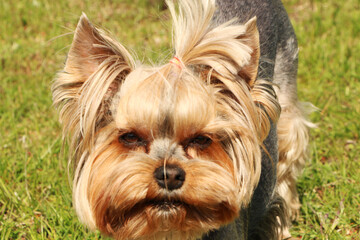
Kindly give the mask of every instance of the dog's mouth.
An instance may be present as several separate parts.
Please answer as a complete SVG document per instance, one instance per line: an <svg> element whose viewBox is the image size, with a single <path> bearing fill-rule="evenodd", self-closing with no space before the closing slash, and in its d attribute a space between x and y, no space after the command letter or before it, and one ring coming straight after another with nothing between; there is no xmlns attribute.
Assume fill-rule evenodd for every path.
<svg viewBox="0 0 360 240"><path fill-rule="evenodd" d="M178 208L184 206L185 204L186 203L177 200L169 199L157 199L155 200L150 200L148 203L149 206L154 206L152 207L159 209L157 210L165 211L169 211L172 209Z"/></svg>
<svg viewBox="0 0 360 240"><path fill-rule="evenodd" d="M175 209L181 208L188 204L181 201L174 199L164 198L162 199L153 199L146 202L146 205L151 207L160 211L169 211Z"/></svg>
<svg viewBox="0 0 360 240"><path fill-rule="evenodd" d="M109 208L105 217L104 222L108 223L111 228L115 232L131 223L132 224L142 224L146 222L153 227L155 226L159 229L167 230L172 229L180 229L187 228L195 222L199 221L203 223L207 223L215 227L219 222L224 223L232 221L237 216L238 210L230 207L224 203L220 203L217 205L200 204L194 205L186 202L179 198L159 197L149 199L144 199L133 206L132 206L124 211L117 212L117 209Z"/></svg>

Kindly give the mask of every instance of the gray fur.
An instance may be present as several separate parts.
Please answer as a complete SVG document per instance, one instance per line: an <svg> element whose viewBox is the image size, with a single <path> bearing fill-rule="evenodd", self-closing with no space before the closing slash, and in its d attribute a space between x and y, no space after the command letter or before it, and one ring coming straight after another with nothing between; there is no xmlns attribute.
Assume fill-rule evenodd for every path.
<svg viewBox="0 0 360 240"><path fill-rule="evenodd" d="M175 158L181 161L184 157L184 152L180 146L173 142L168 138L162 138L160 139L155 139L151 145L149 154L152 158L156 160L161 159L166 159Z"/></svg>
<svg viewBox="0 0 360 240"><path fill-rule="evenodd" d="M264 79L275 83L280 86L281 94L289 97L296 98L296 81L298 60L297 55L298 50L296 37L293 28L286 12L280 0L217 0L218 9L213 20L214 24L217 25L234 18L238 18L241 23L245 23L253 17L257 16L257 25L260 36L260 57L259 64L258 79ZM251 203L248 209L243 209L238 218L234 222L215 231L209 233L201 238L204 240L213 240L217 239L225 240L248 239L274 239L278 238L279 223L277 218L283 221L282 224L286 226L284 218L284 205L281 198L275 193L276 177L276 167L278 160L278 153L276 125L272 124L270 134L264 142L265 148L269 153L269 157L263 150L262 155L262 170L259 184L255 190Z"/></svg>

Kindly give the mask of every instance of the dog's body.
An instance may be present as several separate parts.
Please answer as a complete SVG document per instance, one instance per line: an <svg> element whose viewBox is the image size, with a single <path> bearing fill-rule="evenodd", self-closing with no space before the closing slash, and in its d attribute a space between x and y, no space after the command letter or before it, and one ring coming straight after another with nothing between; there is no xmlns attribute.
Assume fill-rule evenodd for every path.
<svg viewBox="0 0 360 240"><path fill-rule="evenodd" d="M217 0L218 10L214 18L215 23L220 24L233 18L237 18L242 23L246 23L251 17L256 16L260 39L260 53L258 78L275 83L279 88L275 88L282 111L278 124L272 125L269 135L264 143L271 157L263 152L262 157L262 172L259 183L255 191L249 208L242 210L248 218L244 220L239 219L231 225L227 225L219 231L215 231L203 239L244 239L248 238L252 239L259 235L261 239L271 239L274 233L266 232L274 228L273 211L282 211L277 193L286 201L286 217L293 221L297 218L300 205L296 190L296 179L303 168L307 157L308 129L315 126L306 120L306 116L311 110L313 106L298 102L297 95L297 80L298 52L297 39L290 21L281 0ZM248 228L248 236L244 237L243 228ZM273 169L273 160L277 160L277 169ZM290 236L286 228L283 237ZM242 221L249 221L246 227Z"/></svg>
<svg viewBox="0 0 360 240"><path fill-rule="evenodd" d="M64 71L58 75L53 87L54 104L61 107L61 120L64 125L64 134L72 136L71 146L75 165L74 188L74 204L80 219L90 227L118 239L245 239L274 239L282 237L288 226L288 220L296 218L300 206L295 187L295 180L303 167L307 154L308 128L312 126L307 120L303 105L298 102L296 85L297 65L297 41L290 22L280 0L218 0L216 11L212 0L182 0L178 11L172 3L168 3L174 19L174 37L175 57L167 64L157 67L135 66L134 61L124 47L90 24L85 15L80 19Z"/></svg>

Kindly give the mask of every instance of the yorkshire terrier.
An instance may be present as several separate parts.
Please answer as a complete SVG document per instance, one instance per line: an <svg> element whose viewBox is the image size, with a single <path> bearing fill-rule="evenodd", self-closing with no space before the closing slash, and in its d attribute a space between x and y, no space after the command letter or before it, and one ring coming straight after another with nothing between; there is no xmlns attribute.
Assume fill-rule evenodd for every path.
<svg viewBox="0 0 360 240"><path fill-rule="evenodd" d="M70 159L73 163L73 203L80 220L91 229L98 229L105 235L118 239L223 239L278 239L286 237L290 221L298 216L300 205L296 190L296 180L304 165L307 155L310 123L307 119L307 106L298 101L296 84L298 53L297 40L288 17L280 0L201 0L180 0L175 4L169 0L167 4L173 19L173 35L174 57L166 63L156 66L137 65L126 48L103 31L93 26L84 14L80 18L63 72L58 73L52 88L54 105L60 110L60 119L65 137L70 136Z"/></svg>

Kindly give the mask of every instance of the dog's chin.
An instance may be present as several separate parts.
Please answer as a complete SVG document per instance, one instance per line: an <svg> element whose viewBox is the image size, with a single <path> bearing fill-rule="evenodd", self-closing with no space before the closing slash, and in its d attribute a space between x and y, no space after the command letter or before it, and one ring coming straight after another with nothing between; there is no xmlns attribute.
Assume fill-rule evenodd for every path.
<svg viewBox="0 0 360 240"><path fill-rule="evenodd" d="M165 197L161 198L143 200L137 203L125 210L119 211L118 209L111 207L108 208L102 222L102 226L98 226L103 232L118 239L146 239L151 236L156 239L171 236L172 239L192 239L198 237L203 233L209 230L217 228L224 224L233 220L238 215L238 207L230 205L229 203L221 203L214 205L204 204L196 205L174 198Z"/></svg>

